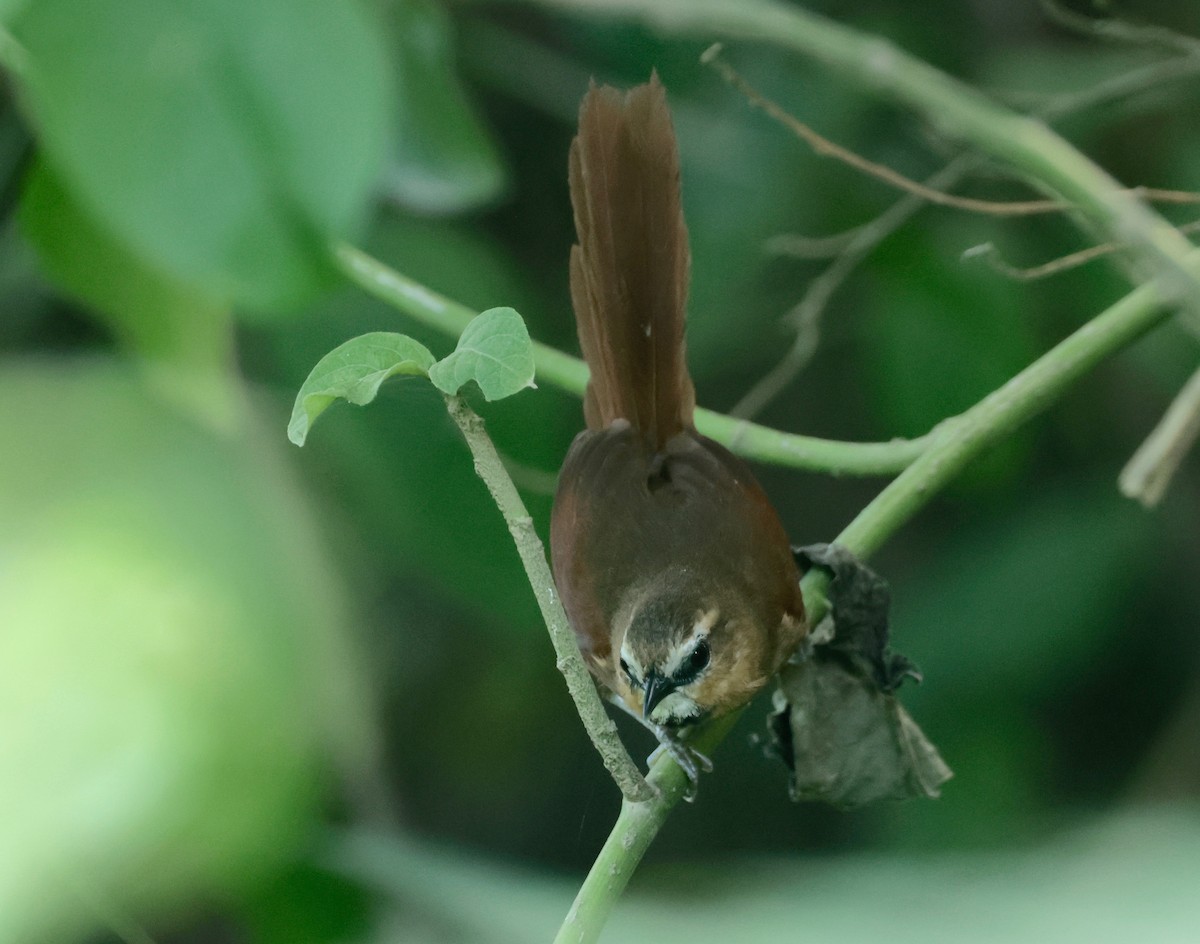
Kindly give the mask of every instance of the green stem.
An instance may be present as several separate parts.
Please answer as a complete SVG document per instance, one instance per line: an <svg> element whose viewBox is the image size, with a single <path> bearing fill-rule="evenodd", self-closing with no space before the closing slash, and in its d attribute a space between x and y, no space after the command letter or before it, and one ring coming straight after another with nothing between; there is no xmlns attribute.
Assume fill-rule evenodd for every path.
<svg viewBox="0 0 1200 944"><path fill-rule="evenodd" d="M1163 496L1186 453L1191 449L1200 433L1200 368L1192 375L1173 401L1160 422L1130 460L1119 476L1118 484L1123 494L1139 501L1147 507L1155 507Z"/></svg>
<svg viewBox="0 0 1200 944"><path fill-rule="evenodd" d="M557 667L563 675L585 729L627 802L647 802L657 796L628 754L583 662L576 641L556 592L543 547L525 507L478 415L460 397L446 397L448 410L464 437L473 457L476 471L487 487L508 525L550 635L557 658Z"/></svg>
<svg viewBox="0 0 1200 944"><path fill-rule="evenodd" d="M920 454L928 443L928 437L873 443L842 442L788 433L700 408L696 412L696 428L742 455L757 461L836 475L876 476L900 472ZM343 245L336 248L336 258L344 273L364 290L433 329L457 337L477 312L427 288L354 247ZM533 342L537 379L582 397L589 377L585 362L541 343Z"/></svg>
<svg viewBox="0 0 1200 944"><path fill-rule="evenodd" d="M541 5L576 12L639 20L666 33L711 39L738 38L780 46L815 59L878 94L918 110L938 129L1012 165L1037 185L1066 200L1104 234L1105 240L1130 247L1160 279L1162 298L1192 304L1200 295L1200 280L1186 263L1192 244L1170 224L1042 122L1000 106L976 90L908 54L888 41L856 30L779 0L655 0L537 0Z"/></svg>
<svg viewBox="0 0 1200 944"><path fill-rule="evenodd" d="M871 554L971 460L1052 402L1074 382L1103 359L1133 341L1168 317L1171 311L1154 283L1139 287L1086 324L968 411L938 427L929 450L892 482L858 515L837 540L861 555ZM1200 251L1193 251L1188 262L1191 271L1200 271Z"/></svg>
<svg viewBox="0 0 1200 944"><path fill-rule="evenodd" d="M927 451L865 507L835 541L863 558L874 552L970 461L1050 403L1093 365L1130 343L1170 315L1153 284L1139 288L1073 333L995 392L958 417L939 426ZM653 764L647 779L663 791L657 800L634 808L626 804L613 831L581 887L557 940L581 944L596 941L626 882L683 791L660 786L682 783L683 775L665 754ZM812 571L801 581L811 622L815 625L825 613L823 575ZM733 721L719 718L720 732L705 728L698 732L699 743L714 748ZM1190 271L1200 273L1200 251L1194 251L1186 262Z"/></svg>
<svg viewBox="0 0 1200 944"><path fill-rule="evenodd" d="M555 944L585 944L596 940L637 866L671 810L685 794L689 786L685 775L673 761L665 762L665 752L653 766L647 779L658 795L645 802L624 801L616 823L596 859L555 939ZM688 742L705 754L716 746L732 728L740 715L740 711L715 720Z"/></svg>

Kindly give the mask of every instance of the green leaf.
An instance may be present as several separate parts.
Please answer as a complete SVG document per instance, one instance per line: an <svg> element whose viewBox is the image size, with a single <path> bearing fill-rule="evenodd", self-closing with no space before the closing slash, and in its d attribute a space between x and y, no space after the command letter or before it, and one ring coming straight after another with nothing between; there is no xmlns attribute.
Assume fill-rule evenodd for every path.
<svg viewBox="0 0 1200 944"><path fill-rule="evenodd" d="M196 416L219 425L233 422L243 407L230 382L233 335L229 306L191 283L184 282L134 253L88 212L44 161L38 161L26 178L19 214L24 234L37 251L42 267L60 289L74 296L103 317L126 352L135 354L161 391Z"/></svg>
<svg viewBox="0 0 1200 944"><path fill-rule="evenodd" d="M462 212L493 201L506 189L506 173L496 149L455 72L451 28L448 15L441 5L423 0L404 0L391 6L392 32L395 36L398 91L397 127L385 183L389 196L402 205L420 213L443 214Z"/></svg>
<svg viewBox="0 0 1200 944"><path fill-rule="evenodd" d="M534 387L534 365L532 345L524 321L513 308L500 307L483 312L470 322L460 337L455 351L429 369L430 380L447 395L455 395L467 382L475 380L488 401L506 398L526 388Z"/></svg>
<svg viewBox="0 0 1200 944"><path fill-rule="evenodd" d="M29 0L0 0L0 23L7 22L18 13L26 4Z"/></svg>
<svg viewBox="0 0 1200 944"><path fill-rule="evenodd" d="M314 0L177 0L168 4L155 0L41 0L26 5L12 21L12 33L29 55L21 76L25 103L48 158L89 213L140 256L183 281L256 308L285 307L304 300L332 279L328 242L351 236L366 208L366 200L381 164L387 137L387 67L378 34L358 2Z"/></svg>
<svg viewBox="0 0 1200 944"><path fill-rule="evenodd" d="M224 321L224 307L215 299L159 270L138 257L86 212L54 171L40 160L26 179L20 210L21 229L36 249L43 266L59 287L105 315L119 335L143 356L161 356L186 346L194 350L197 338L196 322Z"/></svg>
<svg viewBox="0 0 1200 944"><path fill-rule="evenodd" d="M303 446L312 423L336 399L344 399L356 405L365 405L374 399L381 384L390 377L397 375L427 375L434 364L434 357L422 344L404 335L386 332L372 332L347 341L323 357L312 370L298 393L288 428L288 438L297 445Z"/></svg>

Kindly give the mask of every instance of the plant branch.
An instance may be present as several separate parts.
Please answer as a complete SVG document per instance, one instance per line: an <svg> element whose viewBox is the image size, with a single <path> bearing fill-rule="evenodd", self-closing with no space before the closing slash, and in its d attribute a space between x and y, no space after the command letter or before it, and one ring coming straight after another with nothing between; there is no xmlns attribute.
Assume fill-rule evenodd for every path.
<svg viewBox="0 0 1200 944"><path fill-rule="evenodd" d="M833 259L827 268L811 281L801 300L786 313L783 320L795 326L796 336L784 357L751 387L730 411L735 416L751 419L795 380L815 353L819 343L821 318L831 298L863 260L884 240L927 204L919 192L944 192L984 162L978 154L968 152L960 154L921 184L918 192L909 192L873 219L847 232L822 239L775 237L775 251L797 250L800 256L824 255ZM1054 98L1036 110L1039 117L1057 118L1115 96L1125 95L1165 79L1161 68L1140 68L1082 92ZM739 75L713 55L708 61L726 69L739 80ZM1097 254L1094 249L1085 251L1089 259ZM746 88L744 94L758 94L751 88Z"/></svg>
<svg viewBox="0 0 1200 944"><path fill-rule="evenodd" d="M794 381L814 355L819 344L821 317L832 296L873 249L927 204L910 187L911 191L874 219L851 230L826 238L776 237L771 250L806 257L829 257L833 260L823 272L811 281L802 299L785 314L784 321L794 326L795 337L784 357L743 395L730 411L735 416L751 419ZM1081 91L1055 96L1034 109L1035 116L1051 122L1101 103L1200 72L1200 57L1180 57L1125 72ZM920 192L945 193L985 160L975 152L964 152L918 186ZM1116 244L1109 242L1104 250L1093 246L1063 260L1067 265L1079 264L1117 250ZM714 53L712 47L701 60L716 66L729 82L744 83L744 79ZM760 106L785 123L791 117L748 85L740 90L754 102L755 95L765 103ZM1032 278L1051 273L1041 266L1031 270L1010 270L1019 277ZM1173 196L1175 192L1163 191L1165 197ZM1147 196L1135 188L1135 194Z"/></svg>
<svg viewBox="0 0 1200 944"><path fill-rule="evenodd" d="M721 57L722 43L716 43L703 53L700 62L714 68L728 84L740 92L752 106L756 107L804 141L817 156L830 157L863 174L894 188L921 198L928 203L986 215L1003 216L1029 216L1060 212L1070 207L1057 200L990 200L957 195L910 178L888 166L871 160L825 137L791 114L776 102L763 94ZM1123 190L1146 201L1170 204L1200 204L1200 193L1138 185Z"/></svg>
<svg viewBox="0 0 1200 944"><path fill-rule="evenodd" d="M811 281L802 299L786 313L783 320L795 326L796 336L786 355L746 393L733 408L734 415L750 419L793 382L815 352L819 340L821 316L834 294L858 266L878 245L926 204L920 196L908 193L875 218L855 229L827 268ZM926 180L926 187L951 186L962 178L969 169L980 163L976 155L965 154L959 156Z"/></svg>
<svg viewBox="0 0 1200 944"><path fill-rule="evenodd" d="M1200 40L1176 32L1160 26L1131 24L1117 18L1099 18L1080 14L1065 8L1056 0L1041 0L1040 6L1044 15L1050 20L1071 31L1100 40L1131 45L1155 46L1200 57Z"/></svg>
<svg viewBox="0 0 1200 944"><path fill-rule="evenodd" d="M1181 462L1200 434L1200 370L1196 370L1171 404L1159 423L1121 472L1118 482L1121 492L1148 507L1155 507L1163 496Z"/></svg>
<svg viewBox="0 0 1200 944"><path fill-rule="evenodd" d="M1043 409L1089 369L1166 319L1171 311L1154 285L1142 286L1074 332L1015 377L966 412L938 426L928 449L860 512L835 540L862 558L872 554L971 461L1019 425ZM684 775L669 757L662 756L652 766L647 779L659 790L659 797L647 804L625 804L612 833L582 886L556 941L584 944L595 941L634 868L686 788ZM824 575L813 570L801 581L811 621L816 624L826 612ZM707 753L718 744L737 717L717 721L697 732L696 744ZM1200 249L1192 253L1186 263L1191 271L1200 273Z"/></svg>
<svg viewBox="0 0 1200 944"><path fill-rule="evenodd" d="M1193 78L1200 73L1200 56L1179 56L1131 69L1072 92L1055 94L1038 100L1032 110L1035 116L1052 123L1066 116L1118 99L1132 96L1178 81ZM864 229L872 225L872 220L837 233L821 236L787 233L774 236L766 242L765 249L769 254L806 259L832 258L841 254ZM982 159L979 155L960 154L953 162L924 181L925 186L946 190L957 183L958 177L940 182L944 171L968 158L970 163L963 163L958 172L963 175L978 166ZM892 208L911 199L907 196L901 198ZM913 206L924 206L924 202L913 200Z"/></svg>
<svg viewBox="0 0 1200 944"><path fill-rule="evenodd" d="M623 802L617 821L594 863L555 939L553 944L588 944L596 939L649 846L674 806L684 797L690 787L686 777L674 761L663 763L661 758L652 767L648 779L658 795L647 802ZM707 753L727 735L741 715L741 710L716 719L687 742L703 753Z"/></svg>
<svg viewBox="0 0 1200 944"><path fill-rule="evenodd" d="M1033 281L1059 274L1120 251L1126 247L1113 243L1106 243L1090 246L1031 267L1017 267L1006 261L992 243L986 243L964 250L962 259L982 258L995 272L1005 277L1021 281ZM1178 226L1179 232L1185 234L1200 232L1200 220L1194 220Z"/></svg>
<svg viewBox="0 0 1200 944"><path fill-rule="evenodd" d="M615 724L607 713L590 675L581 658L577 643L557 594L542 545L527 511L480 419L460 397L446 397L448 410L464 437L473 457L476 471L487 487L508 525L550 635L557 658L557 667L566 680L569 692L587 732L627 803L648 801L655 796L653 789L643 777L621 742Z"/></svg>
<svg viewBox="0 0 1200 944"><path fill-rule="evenodd" d="M1025 216L1058 213L1068 208L1059 201L1045 199L1000 201L959 196L910 178L888 166L871 160L825 137L787 111L776 102L763 94L721 57L722 44L716 43L703 53L700 62L714 68L726 82L742 94L751 105L758 108L802 140L819 156L832 158L861 173L896 189L913 195L928 203L989 215L1002 216ZM1195 195L1195 202L1200 202L1200 197Z"/></svg>
<svg viewBox="0 0 1200 944"><path fill-rule="evenodd" d="M1129 245L1160 280L1159 293L1176 304L1195 305L1200 297L1200 280L1186 264L1192 246L1175 228L1037 118L1015 113L887 41L777 0L744 0L736 4L716 0L550 0L536 1L552 8L637 20L666 33L699 37L744 39L784 47L819 61L872 91L920 111L934 127L1012 165L1053 197L1067 201L1111 241Z"/></svg>
<svg viewBox="0 0 1200 944"><path fill-rule="evenodd" d="M921 454L929 437L878 442L844 442L788 433L698 407L696 414L697 429L747 458L761 462L838 475L876 476L899 472ZM343 272L358 286L420 322L456 338L476 313L466 306L445 297L394 270L353 246L343 245L336 248L335 257ZM533 342L537 379L581 397L589 375L584 362L546 345Z"/></svg>

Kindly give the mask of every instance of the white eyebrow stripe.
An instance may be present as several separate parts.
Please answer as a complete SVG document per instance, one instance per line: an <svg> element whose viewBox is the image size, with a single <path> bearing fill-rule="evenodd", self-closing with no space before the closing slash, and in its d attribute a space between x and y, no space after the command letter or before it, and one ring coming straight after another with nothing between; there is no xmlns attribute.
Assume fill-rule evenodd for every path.
<svg viewBox="0 0 1200 944"><path fill-rule="evenodd" d="M699 615L688 638L674 650L664 664L663 673L665 677L670 678L677 673L685 658L691 655L699 641L707 636L719 617L719 612L716 608L712 608Z"/></svg>

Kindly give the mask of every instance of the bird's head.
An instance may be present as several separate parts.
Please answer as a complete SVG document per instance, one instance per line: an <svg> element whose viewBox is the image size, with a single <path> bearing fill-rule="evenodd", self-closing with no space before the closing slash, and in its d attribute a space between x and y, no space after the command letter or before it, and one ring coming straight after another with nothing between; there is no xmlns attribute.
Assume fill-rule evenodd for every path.
<svg viewBox="0 0 1200 944"><path fill-rule="evenodd" d="M674 727L696 723L744 703L765 683L771 671L764 671L766 627L755 627L752 613L733 596L714 592L715 588L701 594L676 586L642 589L622 611L614 627L613 649L618 693L631 709L653 723Z"/></svg>

